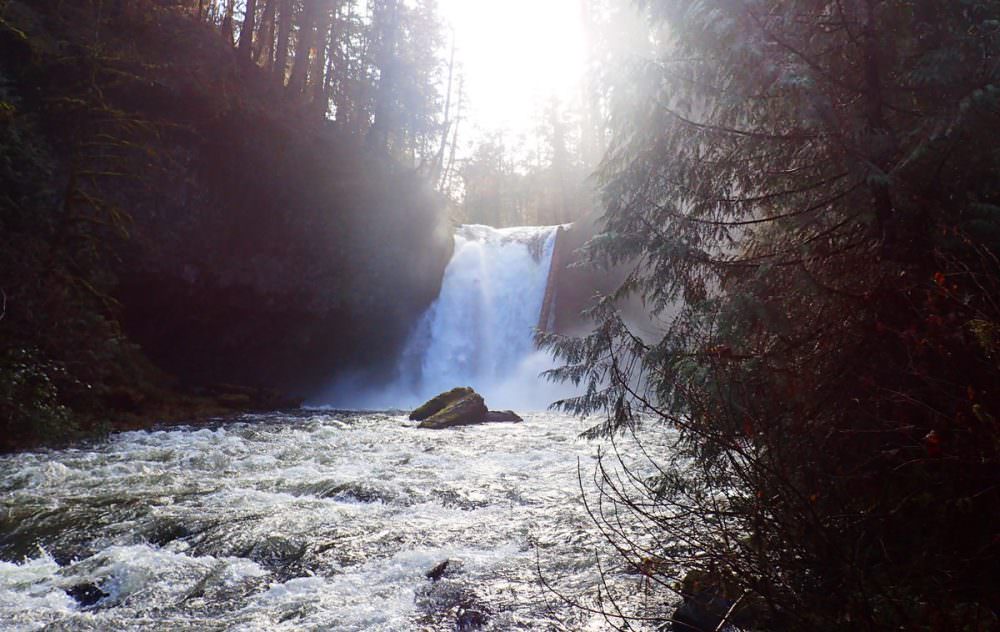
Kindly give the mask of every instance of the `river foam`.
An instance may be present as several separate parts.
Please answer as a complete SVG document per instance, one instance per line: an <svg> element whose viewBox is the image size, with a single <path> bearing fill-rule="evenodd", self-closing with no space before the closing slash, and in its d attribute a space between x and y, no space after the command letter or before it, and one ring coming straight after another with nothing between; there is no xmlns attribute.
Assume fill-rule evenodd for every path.
<svg viewBox="0 0 1000 632"><path fill-rule="evenodd" d="M591 603L601 581L594 555L607 550L581 504L578 471L589 474L597 446L577 438L585 423L551 414L527 414L524 424L496 424L443 431L419 430L402 415L315 412L296 415L260 415L208 428L182 428L117 434L104 444L0 457L0 617L5 629L132 630L453 630L463 621L491 630L544 629L602 629L603 618L569 606L538 582L542 576L556 589ZM635 598L639 580L616 566L614 554L604 557L606 578L628 598ZM440 581L432 582L425 573L445 559L453 561ZM81 586L96 598L88 606L68 594Z"/></svg>

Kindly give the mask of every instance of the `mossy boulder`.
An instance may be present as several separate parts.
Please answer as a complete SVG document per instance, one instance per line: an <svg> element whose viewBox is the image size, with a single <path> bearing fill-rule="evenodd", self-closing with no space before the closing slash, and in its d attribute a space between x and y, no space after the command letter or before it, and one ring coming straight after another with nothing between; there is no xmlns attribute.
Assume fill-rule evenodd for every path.
<svg viewBox="0 0 1000 632"><path fill-rule="evenodd" d="M482 397L470 387L458 387L438 395L411 412L408 419L422 422L417 427L437 429L463 425L504 422L523 422L522 418L511 410L493 411L488 410Z"/></svg>
<svg viewBox="0 0 1000 632"><path fill-rule="evenodd" d="M487 409L483 398L470 387L460 387L441 394L430 400L412 412L408 418L421 421L418 427L436 429L462 425L468 425L485 423L487 415Z"/></svg>
<svg viewBox="0 0 1000 632"><path fill-rule="evenodd" d="M468 396L476 394L472 387L458 387L440 394L425 403L411 412L408 419L418 421L424 421L449 406Z"/></svg>
<svg viewBox="0 0 1000 632"><path fill-rule="evenodd" d="M480 424L486 422L487 408L483 399L478 393L473 392L448 405L421 422L418 428L439 429L464 425Z"/></svg>

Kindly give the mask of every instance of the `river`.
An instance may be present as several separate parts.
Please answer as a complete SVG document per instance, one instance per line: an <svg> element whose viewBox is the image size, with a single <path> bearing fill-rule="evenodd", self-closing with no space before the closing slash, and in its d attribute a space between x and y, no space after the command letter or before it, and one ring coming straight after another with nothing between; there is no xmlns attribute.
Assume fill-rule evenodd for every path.
<svg viewBox="0 0 1000 632"><path fill-rule="evenodd" d="M635 604L641 602L640 578L617 566L583 507L577 463L586 487L597 445L578 438L584 422L551 413L528 414L523 424L493 424L440 431L420 430L402 414L315 411L286 415L250 416L206 427L178 427L113 435L108 442L0 457L0 619L3 629L22 630L597 630L607 628L603 618L560 600L560 592L592 606L601 578L596 555L602 552L606 580ZM437 581L426 575L443 560L451 560Z"/></svg>

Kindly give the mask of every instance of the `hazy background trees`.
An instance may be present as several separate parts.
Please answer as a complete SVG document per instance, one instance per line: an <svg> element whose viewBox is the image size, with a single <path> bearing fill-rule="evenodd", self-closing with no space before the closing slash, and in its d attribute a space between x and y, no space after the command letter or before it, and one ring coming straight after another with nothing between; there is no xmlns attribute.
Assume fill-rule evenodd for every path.
<svg viewBox="0 0 1000 632"><path fill-rule="evenodd" d="M649 57L656 41L636 4L628 0L580 0L578 8L586 39L586 72L576 94L565 100L550 96L535 112L533 130L515 135L498 130L490 130L474 140L458 167L460 178L447 192L456 202L455 216L461 220L503 226L523 224L557 224L595 218L602 213L596 201L599 184L592 176L604 157L611 135L614 100L630 79L625 70Z"/></svg>
<svg viewBox="0 0 1000 632"><path fill-rule="evenodd" d="M654 42L632 3L626 0L581 0L580 7L587 38L588 74L572 100L549 99L536 113L535 131L513 135L502 130L478 128L467 119L468 104L460 58L456 63L454 36L444 27L434 0L201 0L190 8L239 48L239 57L269 70L288 95L315 116L327 117L339 127L427 174L446 199L455 222L477 222L501 226L571 222L594 212L595 183L589 179L608 146L611 104L622 69L647 52Z"/></svg>
<svg viewBox="0 0 1000 632"><path fill-rule="evenodd" d="M473 154L459 163L460 188L452 193L462 199L457 214L462 221L500 226L560 224L575 221L590 212L594 206L594 183L589 177L594 165L586 162L582 154L580 129L570 117L578 114L565 108L557 101L550 101L538 120L535 137L509 140L503 134L495 132L473 146Z"/></svg>
<svg viewBox="0 0 1000 632"><path fill-rule="evenodd" d="M366 138L372 147L382 150L414 167L429 165L447 128L443 110L443 38L434 0L411 2L395 0L201 0L194 9L199 17L218 28L239 49L239 58L269 70L290 99L297 101L312 115L326 117L350 133Z"/></svg>
<svg viewBox="0 0 1000 632"><path fill-rule="evenodd" d="M454 220L498 225L565 223L581 216L592 208L592 184L586 181L603 147L604 117L595 109L584 113L577 104L550 103L538 115L538 138L505 140L499 130L463 130L463 117L467 108L461 65L456 63L454 44L442 24L434 1L374 0L208 0L197 5L198 14L238 47L240 59L268 69L290 99L296 100L312 115L329 118L334 124L428 175L448 200ZM590 100L591 108L600 108L596 100Z"/></svg>

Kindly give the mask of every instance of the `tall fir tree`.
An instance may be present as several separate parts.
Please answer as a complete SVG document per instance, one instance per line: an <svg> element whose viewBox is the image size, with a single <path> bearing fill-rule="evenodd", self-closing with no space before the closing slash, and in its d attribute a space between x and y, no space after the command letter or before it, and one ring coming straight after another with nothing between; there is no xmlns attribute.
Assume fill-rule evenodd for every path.
<svg viewBox="0 0 1000 632"><path fill-rule="evenodd" d="M744 618L744 624L806 630L880 629L985 630L997 624L1000 547L995 528L1000 522L1000 369L995 358L1000 311L1000 268L997 264L1000 154L994 140L1000 133L1000 2L986 1L894 3L877 0L652 0L644 4L661 53L640 67L616 100L614 140L601 166L606 228L588 247L592 261L633 270L619 292L595 308L596 330L584 339L541 336L567 363L550 376L586 385L584 394L560 404L575 412L605 411L608 419L591 434L615 435L652 418L678 431L674 452L648 455L658 469L633 487L606 479L605 497L622 511L598 519L636 568L669 587L674 579L691 606ZM624 322L614 300L636 292L644 298L658 331ZM646 531L639 540L619 521L624 514ZM706 606L707 589L718 599Z"/></svg>

